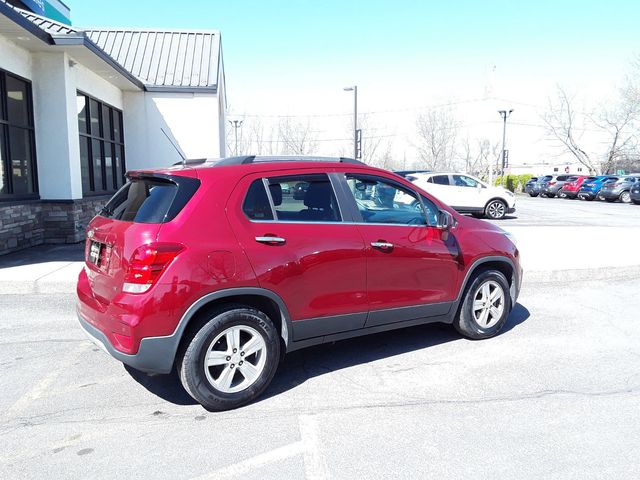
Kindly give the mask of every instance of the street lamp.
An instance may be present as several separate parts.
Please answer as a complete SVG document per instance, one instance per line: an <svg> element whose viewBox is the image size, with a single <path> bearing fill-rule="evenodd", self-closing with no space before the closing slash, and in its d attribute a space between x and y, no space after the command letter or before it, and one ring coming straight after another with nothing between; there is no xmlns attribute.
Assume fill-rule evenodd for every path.
<svg viewBox="0 0 640 480"><path fill-rule="evenodd" d="M354 91L354 157L352 158L356 159L359 157L358 152L358 138L357 115L357 86L356 85L352 86L346 87L345 86L344 91Z"/></svg>
<svg viewBox="0 0 640 480"><path fill-rule="evenodd" d="M502 154L502 159L500 173L501 171L501 186L503 186L504 180L504 173L506 158L506 151L505 147L506 137L506 127L507 119L513 111L513 109L507 110L509 111L503 110L499 110L498 112L501 116L503 120L503 131Z"/></svg>
<svg viewBox="0 0 640 480"><path fill-rule="evenodd" d="M238 138L237 133L238 129L242 126L243 122L243 120L228 120L231 125L232 125L234 129L235 141L235 150L234 155L237 156L238 154Z"/></svg>

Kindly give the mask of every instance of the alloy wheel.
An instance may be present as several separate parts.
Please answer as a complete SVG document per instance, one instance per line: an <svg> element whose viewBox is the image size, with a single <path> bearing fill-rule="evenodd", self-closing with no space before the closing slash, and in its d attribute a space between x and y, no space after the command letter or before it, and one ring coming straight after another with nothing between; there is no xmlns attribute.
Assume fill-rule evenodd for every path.
<svg viewBox="0 0 640 480"><path fill-rule="evenodd" d="M476 291L473 298L473 304L472 308L474 320L481 328L485 329L493 327L500 319L504 313L505 299L505 294L502 287L496 281L490 280L481 285Z"/></svg>
<svg viewBox="0 0 640 480"><path fill-rule="evenodd" d="M620 195L620 201L624 203L630 203L631 201L630 192L626 191Z"/></svg>
<svg viewBox="0 0 640 480"><path fill-rule="evenodd" d="M236 393L246 389L256 382L265 368L267 353L267 348L264 339L254 328L244 325L235 325L221 332L211 343L204 358L204 366L206 377L213 387L224 393Z"/></svg>
<svg viewBox="0 0 640 480"><path fill-rule="evenodd" d="M500 201L492 201L487 207L487 214L490 218L495 219L500 219L505 216L506 211L504 203Z"/></svg>

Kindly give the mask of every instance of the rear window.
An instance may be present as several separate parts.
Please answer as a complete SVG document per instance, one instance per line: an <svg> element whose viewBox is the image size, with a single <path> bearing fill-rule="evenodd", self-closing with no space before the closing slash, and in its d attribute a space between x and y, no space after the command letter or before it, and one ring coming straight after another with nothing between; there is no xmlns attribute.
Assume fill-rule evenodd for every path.
<svg viewBox="0 0 640 480"><path fill-rule="evenodd" d="M567 178L567 182L572 182L577 180L580 178L577 176L572 176Z"/></svg>
<svg viewBox="0 0 640 480"><path fill-rule="evenodd" d="M183 177L171 179L143 177L130 179L112 198L99 214L106 218L137 223L162 223L170 221L179 213L196 191L200 182L194 179Z"/></svg>
<svg viewBox="0 0 640 480"><path fill-rule="evenodd" d="M565 181L569 178L570 178L569 176L565 175L559 175L557 178L558 181Z"/></svg>

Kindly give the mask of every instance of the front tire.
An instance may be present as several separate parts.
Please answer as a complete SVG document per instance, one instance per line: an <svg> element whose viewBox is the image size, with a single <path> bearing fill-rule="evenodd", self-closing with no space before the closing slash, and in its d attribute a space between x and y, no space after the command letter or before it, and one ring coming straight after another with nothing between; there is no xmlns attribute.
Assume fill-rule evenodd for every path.
<svg viewBox="0 0 640 480"><path fill-rule="evenodd" d="M528 194L532 197L537 197L538 195L538 193L534 193L532 192Z"/></svg>
<svg viewBox="0 0 640 480"><path fill-rule="evenodd" d="M496 335L503 327L511 310L511 301L509 285L507 279L499 270L486 270L476 276L465 291L462 304L457 317L454 321L454 326L459 333L465 337L473 340L488 338Z"/></svg>
<svg viewBox="0 0 640 480"><path fill-rule="evenodd" d="M506 214L507 207L505 203L501 200L496 199L490 201L485 208L485 216L490 219L497 220L503 219Z"/></svg>
<svg viewBox="0 0 640 480"><path fill-rule="evenodd" d="M267 387L275 374L280 358L280 342L277 330L267 315L260 311L243 305L228 305L205 312L203 326L193 334L187 343L179 365L180 378L186 391L197 401L207 409L213 411L220 411L234 409L255 400Z"/></svg>

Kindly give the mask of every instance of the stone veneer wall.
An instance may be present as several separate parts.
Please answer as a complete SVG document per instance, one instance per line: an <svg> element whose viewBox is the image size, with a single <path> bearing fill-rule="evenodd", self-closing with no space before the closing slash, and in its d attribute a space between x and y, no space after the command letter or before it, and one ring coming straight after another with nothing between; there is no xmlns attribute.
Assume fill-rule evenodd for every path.
<svg viewBox="0 0 640 480"><path fill-rule="evenodd" d="M48 200L6 204L0 204L0 255L42 244L78 243L85 239L85 228L91 219L106 203L110 197L105 196L63 201Z"/></svg>

